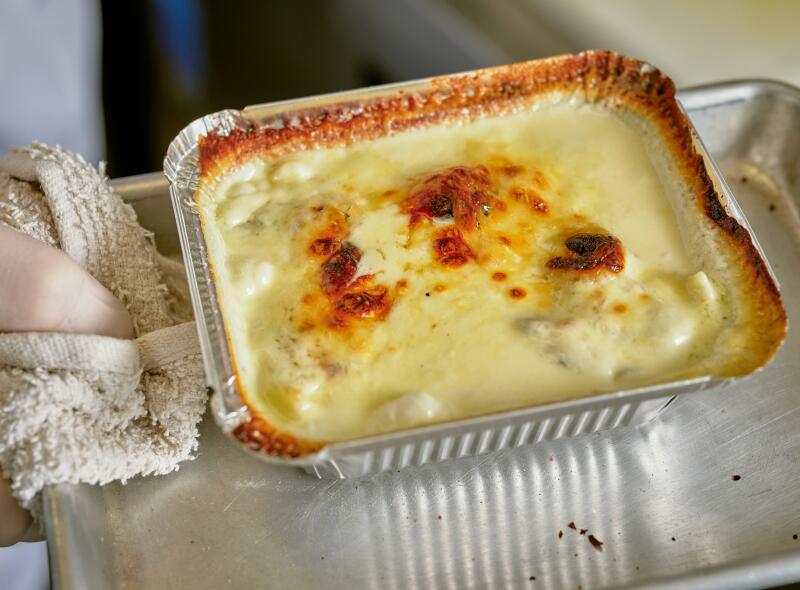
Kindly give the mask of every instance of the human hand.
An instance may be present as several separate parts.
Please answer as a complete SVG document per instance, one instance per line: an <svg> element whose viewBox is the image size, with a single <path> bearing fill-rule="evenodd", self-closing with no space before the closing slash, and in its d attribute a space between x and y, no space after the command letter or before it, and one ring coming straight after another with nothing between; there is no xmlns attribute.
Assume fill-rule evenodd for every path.
<svg viewBox="0 0 800 590"><path fill-rule="evenodd" d="M132 321L125 306L104 287L64 253L24 234L0 225L0 332L50 331L105 335L120 338L132 338L134 334ZM12 496L9 481L0 476L0 546L12 545L17 542L38 540L40 534L29 513L18 505Z"/></svg>
<svg viewBox="0 0 800 590"><path fill-rule="evenodd" d="M105 335L120 338L132 338L134 333L132 322L125 306L95 279L63 252L35 239L0 224L0 325L0 332L47 331Z"/></svg>
<svg viewBox="0 0 800 590"><path fill-rule="evenodd" d="M34 541L41 540L41 534L37 526L33 522L30 513L19 506L12 494L9 480L0 477L0 548L12 545L19 541Z"/></svg>

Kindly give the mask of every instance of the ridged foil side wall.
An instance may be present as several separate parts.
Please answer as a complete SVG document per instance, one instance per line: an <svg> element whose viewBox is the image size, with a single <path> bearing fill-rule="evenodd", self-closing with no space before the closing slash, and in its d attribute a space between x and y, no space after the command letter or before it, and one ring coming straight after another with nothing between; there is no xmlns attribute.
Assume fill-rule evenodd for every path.
<svg viewBox="0 0 800 590"><path fill-rule="evenodd" d="M568 437L573 437L618 427L647 422L671 401L672 396L647 401L612 404L594 409L549 416L536 420L523 420L517 423L439 436L433 434L419 440L396 444L388 443L378 448L357 452L334 452L323 461L306 466L306 471L323 479L349 478L468 457L482 455L507 449Z"/></svg>

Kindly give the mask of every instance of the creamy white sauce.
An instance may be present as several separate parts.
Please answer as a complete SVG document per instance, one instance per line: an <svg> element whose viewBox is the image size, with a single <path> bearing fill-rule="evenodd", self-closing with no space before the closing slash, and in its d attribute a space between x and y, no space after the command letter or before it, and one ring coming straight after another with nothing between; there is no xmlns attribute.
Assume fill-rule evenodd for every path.
<svg viewBox="0 0 800 590"><path fill-rule="evenodd" d="M662 381L691 370L718 335L720 310L725 305L712 281L687 254L674 212L639 136L615 116L596 107L563 105L456 126L417 130L344 148L304 152L272 161L252 162L199 198L217 285L242 384L250 401L276 426L303 437L320 440L342 440L405 427L566 399ZM446 219L409 232L409 217L399 205L412 186L443 168L459 165L471 166L504 161L526 167L522 177L504 178L496 190L510 205L504 216L492 212L469 242L480 252L477 260L458 268L444 268L432 258L431 235ZM298 330L298 318L308 312L300 298L318 288L320 260L309 256L307 247L318 219L311 207L334 206L349 215L349 240L363 252L358 271L388 285L406 281L385 319L356 322L350 334L324 329ZM617 237L624 245L626 266L622 273L601 272L584 276L546 268L548 258L565 254L564 233L589 226L599 228ZM547 215L534 214L504 197L510 186L529 182L533 170L546 180L537 190L550 207ZM511 287L526 290L522 300L508 296ZM506 281L491 280L497 270L509 275ZM497 241L505 233L512 237L510 246ZM398 200L383 196L389 190L399 191Z"/></svg>

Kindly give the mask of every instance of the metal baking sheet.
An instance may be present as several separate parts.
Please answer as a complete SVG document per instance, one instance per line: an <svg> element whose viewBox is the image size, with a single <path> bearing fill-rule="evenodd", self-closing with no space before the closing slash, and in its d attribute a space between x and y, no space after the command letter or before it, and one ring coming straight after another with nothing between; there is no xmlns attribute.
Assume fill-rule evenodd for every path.
<svg viewBox="0 0 800 590"><path fill-rule="evenodd" d="M645 426L593 434L356 480L320 481L293 468L262 463L242 452L207 419L203 422L199 457L176 474L105 486L58 486L45 493L45 505L53 583L56 588L311 588L757 588L800 580L800 479L800 337L794 326L800 313L800 90L772 83L744 82L685 91L680 97L760 238L782 286L790 322L789 336L773 364L744 383L677 398L662 414ZM145 224L154 226L159 244L177 252L174 228L164 226L169 206L166 183L154 175L118 181L118 189L136 205ZM587 540L590 533L604 543L600 552Z"/></svg>

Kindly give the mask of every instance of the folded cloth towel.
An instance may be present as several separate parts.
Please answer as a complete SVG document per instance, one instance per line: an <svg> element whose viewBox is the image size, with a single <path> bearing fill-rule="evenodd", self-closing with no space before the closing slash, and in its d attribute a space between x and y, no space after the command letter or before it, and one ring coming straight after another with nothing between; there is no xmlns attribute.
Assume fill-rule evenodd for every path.
<svg viewBox="0 0 800 590"><path fill-rule="evenodd" d="M138 224L134 210L112 191L102 169L98 172L77 154L35 143L29 148L13 150L0 160L0 223L62 249L124 303L132 318L137 340L124 340L104 336L57 333L0 333L0 466L20 504L36 513L39 509L39 492L46 486L61 483L103 484L116 480L125 481L137 475L162 474L178 469L179 463L191 458L197 446L197 426L205 407L206 395L201 361L182 265L158 254L151 235Z"/></svg>

